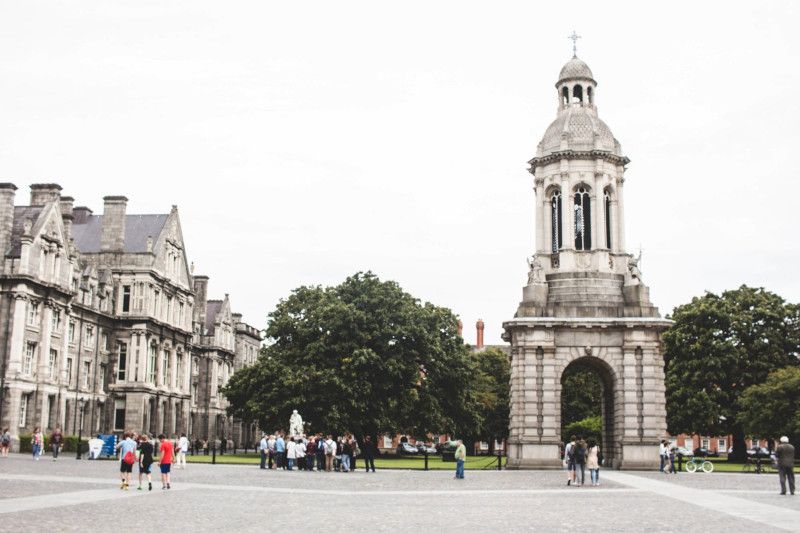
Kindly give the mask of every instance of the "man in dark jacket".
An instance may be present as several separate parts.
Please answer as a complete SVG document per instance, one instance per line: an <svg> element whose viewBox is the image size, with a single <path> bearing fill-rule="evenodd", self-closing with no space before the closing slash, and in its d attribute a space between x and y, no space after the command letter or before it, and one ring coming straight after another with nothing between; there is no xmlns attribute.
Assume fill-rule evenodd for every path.
<svg viewBox="0 0 800 533"><path fill-rule="evenodd" d="M781 444L777 448L775 453L778 467L781 490L780 495L786 495L786 480L788 479L790 492L793 496L795 492L794 463L795 459L795 449L789 442L788 437L784 436L780 439Z"/></svg>
<svg viewBox="0 0 800 533"><path fill-rule="evenodd" d="M373 474L375 471L375 464L374 462L376 449L374 444L371 439L371 437L367 435L364 439L364 444L362 452L362 455L364 459L366 473L370 471L370 467Z"/></svg>

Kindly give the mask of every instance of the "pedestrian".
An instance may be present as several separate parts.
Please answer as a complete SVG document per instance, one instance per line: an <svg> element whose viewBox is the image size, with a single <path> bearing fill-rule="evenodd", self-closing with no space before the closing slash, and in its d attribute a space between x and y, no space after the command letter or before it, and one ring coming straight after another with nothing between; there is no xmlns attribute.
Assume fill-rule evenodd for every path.
<svg viewBox="0 0 800 533"><path fill-rule="evenodd" d="M115 446L118 451L119 449L120 461L121 484L120 489L128 490L130 482L133 465L136 461L136 452L137 444L132 437L132 432L125 432L121 441Z"/></svg>
<svg viewBox="0 0 800 533"><path fill-rule="evenodd" d="M276 462L275 454L275 450L276 440L275 435L270 435L267 441L268 451L268 468L271 470Z"/></svg>
<svg viewBox="0 0 800 533"><path fill-rule="evenodd" d="M56 427L51 435L50 440L53 461L56 461L63 446L63 436L60 428Z"/></svg>
<svg viewBox="0 0 800 533"><path fill-rule="evenodd" d="M357 470L356 458L360 455L360 451L359 446L357 441L352 434L349 436L350 452L349 456L350 458L350 472Z"/></svg>
<svg viewBox="0 0 800 533"><path fill-rule="evenodd" d="M186 467L186 457L188 453L189 449L189 440L183 432L178 440L178 445L177 464L180 468L185 469Z"/></svg>
<svg viewBox="0 0 800 533"><path fill-rule="evenodd" d="M573 453L573 448L576 444L577 436L572 435L569 442L566 444L564 449L563 464L567 472L567 486L570 486L575 480L575 465Z"/></svg>
<svg viewBox="0 0 800 533"><path fill-rule="evenodd" d="M163 433L158 436L160 444L160 459L159 464L161 473L162 489L170 489L170 475L171 467L174 457L174 450L173 445L169 440L168 441Z"/></svg>
<svg viewBox="0 0 800 533"><path fill-rule="evenodd" d="M32 450L34 460L38 461L41 455L44 444L44 437L38 425L34 430L31 440Z"/></svg>
<svg viewBox="0 0 800 533"><path fill-rule="evenodd" d="M372 438L368 435L364 437L364 448L362 452L362 455L364 459L365 467L366 472L370 472L370 467L373 474L375 471L375 446L371 439Z"/></svg>
<svg viewBox="0 0 800 533"><path fill-rule="evenodd" d="M325 449L325 471L328 472L332 471L334 458L336 454L337 445L330 434L326 438L324 445Z"/></svg>
<svg viewBox="0 0 800 533"><path fill-rule="evenodd" d="M573 447L573 453L575 468L575 483L579 486L584 485L585 479L586 456L587 452L587 442L580 437ZM579 472L581 476L578 476Z"/></svg>
<svg viewBox="0 0 800 533"><path fill-rule="evenodd" d="M594 439L589 439L588 444L588 449L586 461L586 467L590 472L591 482L592 486L597 486L600 484L599 479L600 457L600 448L597 444Z"/></svg>
<svg viewBox="0 0 800 533"><path fill-rule="evenodd" d="M458 439L456 442L457 446L454 455L456 462L456 470L455 479L464 479L464 466L466 458L466 448L461 439Z"/></svg>
<svg viewBox="0 0 800 533"><path fill-rule="evenodd" d="M303 436L297 438L295 446L296 462L298 471L305 470L306 466L306 445L303 441Z"/></svg>
<svg viewBox="0 0 800 533"><path fill-rule="evenodd" d="M787 478L791 496L795 494L795 481L794 472L795 450L793 446L789 442L789 438L783 435L780 439L780 443L776 449L775 455L779 472L779 477L781 488L781 495L786 495L786 484Z"/></svg>
<svg viewBox="0 0 800 533"><path fill-rule="evenodd" d="M0 436L0 448L2 451L2 457L8 457L9 450L11 441L11 435L7 426L2 432L2 436Z"/></svg>
<svg viewBox="0 0 800 533"><path fill-rule="evenodd" d="M666 440L662 439L659 445L660 466L659 471L665 474L664 469L667 462L667 451Z"/></svg>
<svg viewBox="0 0 800 533"><path fill-rule="evenodd" d="M349 441L346 437L341 443L342 446L341 451L341 470L344 472L350 472L350 459L352 451L351 446Z"/></svg>
<svg viewBox="0 0 800 533"><path fill-rule="evenodd" d="M677 453L677 447L674 443L669 446L668 458L669 464L669 472L676 474L675 462L675 458Z"/></svg>
<svg viewBox="0 0 800 533"><path fill-rule="evenodd" d="M316 455L317 449L316 439L312 436L308 441L306 445L306 468L309 472L314 470L314 463Z"/></svg>
<svg viewBox="0 0 800 533"><path fill-rule="evenodd" d="M287 468L290 472L293 468L296 462L297 454L296 444L294 438L288 438L286 444L286 448Z"/></svg>
<svg viewBox="0 0 800 533"><path fill-rule="evenodd" d="M152 490L152 483L151 466L154 461L153 454L154 450L153 445L149 440L147 435L141 435L138 447L139 455L139 481L137 490L143 490L142 481L143 483L143 475L146 476L148 483L148 491Z"/></svg>
<svg viewBox="0 0 800 533"><path fill-rule="evenodd" d="M264 434L261 440L259 445L260 457L260 469L266 469L266 465L269 448L268 450L268 440L266 435Z"/></svg>
<svg viewBox="0 0 800 533"><path fill-rule="evenodd" d="M326 450L325 440L322 434L318 432L316 439L316 448L317 470L318 472L322 472L326 470L326 457L325 448Z"/></svg>
<svg viewBox="0 0 800 533"><path fill-rule="evenodd" d="M286 444L281 433L278 433L276 440L275 448L276 454L276 468L280 468L285 469L286 467L285 461L286 451Z"/></svg>

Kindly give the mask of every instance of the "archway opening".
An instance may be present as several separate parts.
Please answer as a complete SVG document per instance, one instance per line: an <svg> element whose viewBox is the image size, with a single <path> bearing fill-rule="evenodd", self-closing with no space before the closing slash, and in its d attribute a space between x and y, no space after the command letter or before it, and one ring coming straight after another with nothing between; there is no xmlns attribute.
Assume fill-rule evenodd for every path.
<svg viewBox="0 0 800 533"><path fill-rule="evenodd" d="M573 434L588 442L593 441L599 444L605 467L610 467L614 465L616 441L615 434L615 410L614 405L615 395L613 373L605 362L595 357L585 356L571 362L563 371L561 377L561 396L560 401L561 423L561 439L564 443L568 442Z"/></svg>

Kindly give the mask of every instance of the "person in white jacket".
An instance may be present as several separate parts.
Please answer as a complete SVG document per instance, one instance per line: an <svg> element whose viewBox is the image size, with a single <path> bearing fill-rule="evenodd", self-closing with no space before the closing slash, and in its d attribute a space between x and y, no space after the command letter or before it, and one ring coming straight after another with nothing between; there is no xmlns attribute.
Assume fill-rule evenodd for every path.
<svg viewBox="0 0 800 533"><path fill-rule="evenodd" d="M295 449L297 461L297 466L298 470L305 470L305 465L306 447L303 441L302 437L298 437L296 442Z"/></svg>
<svg viewBox="0 0 800 533"><path fill-rule="evenodd" d="M296 444L292 438L288 438L286 443L286 447L287 467L288 470L293 470L297 457L297 448Z"/></svg>
<svg viewBox="0 0 800 533"><path fill-rule="evenodd" d="M185 470L186 464L186 456L189 450L189 441L185 434L181 434L181 435L178 441L177 452L177 466Z"/></svg>

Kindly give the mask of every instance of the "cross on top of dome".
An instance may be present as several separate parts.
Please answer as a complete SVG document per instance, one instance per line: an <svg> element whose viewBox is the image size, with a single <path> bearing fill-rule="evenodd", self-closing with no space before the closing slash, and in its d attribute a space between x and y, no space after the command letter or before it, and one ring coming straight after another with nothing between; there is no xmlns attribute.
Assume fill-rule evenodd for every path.
<svg viewBox="0 0 800 533"><path fill-rule="evenodd" d="M580 36L573 30L572 34L568 36L568 40L569 39L573 41L573 58L577 58L576 52L577 46L577 40L582 37Z"/></svg>

